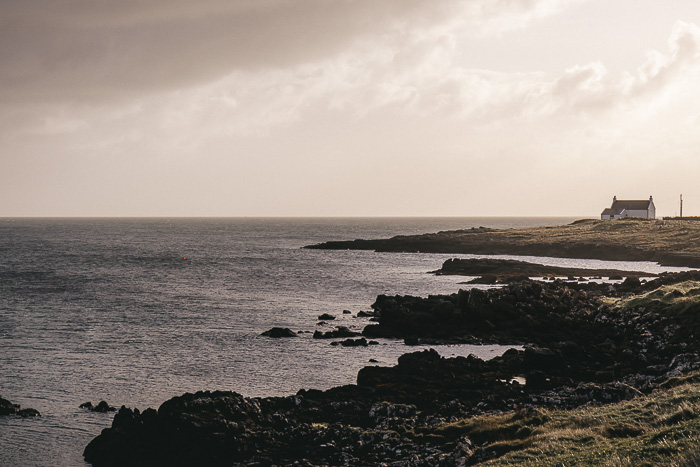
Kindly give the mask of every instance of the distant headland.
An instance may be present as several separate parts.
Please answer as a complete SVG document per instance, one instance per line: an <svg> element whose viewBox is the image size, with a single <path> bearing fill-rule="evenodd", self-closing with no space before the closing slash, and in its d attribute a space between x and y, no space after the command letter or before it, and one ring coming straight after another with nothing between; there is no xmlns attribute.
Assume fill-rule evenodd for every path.
<svg viewBox="0 0 700 467"><path fill-rule="evenodd" d="M497 254L541 256L563 258L579 258L624 261L645 261L656 262L664 266L682 266L696 268L700 267L700 223L687 220L656 220L633 218L614 220L582 219L567 225L518 229L492 229L483 227L418 235L396 236L388 239L332 241L305 247L312 249L339 249L372 250L383 252L414 252L460 254Z"/></svg>

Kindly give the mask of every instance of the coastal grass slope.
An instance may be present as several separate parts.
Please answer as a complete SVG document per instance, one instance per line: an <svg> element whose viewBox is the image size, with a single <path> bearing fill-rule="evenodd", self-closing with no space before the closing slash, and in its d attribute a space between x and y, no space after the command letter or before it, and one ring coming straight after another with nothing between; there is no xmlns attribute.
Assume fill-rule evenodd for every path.
<svg viewBox="0 0 700 467"><path fill-rule="evenodd" d="M523 466L597 465L606 466L650 466L663 465L692 466L700 464L700 372L688 377L669 380L667 386L678 386L624 402L592 408L553 411L545 410L526 410L500 415L490 415L461 420L453 423L416 430L414 437L432 440L446 449L465 436L477 444L486 443L474 457L483 459L479 464L498 466L518 465Z"/></svg>
<svg viewBox="0 0 700 467"><path fill-rule="evenodd" d="M631 261L653 261L668 266L700 267L700 223L680 220L653 220L629 218L617 220L604 220L584 219L560 226L497 230L482 227L469 229L407 236L397 236L389 239L334 241L305 247L313 249L346 249L373 250L385 252L416 252L466 254L502 254Z"/></svg>

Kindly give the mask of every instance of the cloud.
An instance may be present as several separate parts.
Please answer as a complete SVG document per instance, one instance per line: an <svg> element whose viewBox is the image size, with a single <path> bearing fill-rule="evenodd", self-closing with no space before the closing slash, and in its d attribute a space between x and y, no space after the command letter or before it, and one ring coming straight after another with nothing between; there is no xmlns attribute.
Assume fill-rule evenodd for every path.
<svg viewBox="0 0 700 467"><path fill-rule="evenodd" d="M601 62L572 66L554 79L543 73L509 73L454 67L451 52L455 45L442 39L434 40L422 58L422 62L405 67L394 67L386 71L385 76L375 76L374 81L391 83L393 101L402 100L407 107L437 114L455 114L485 123L518 117L539 118L550 116L563 116L591 115L620 110L637 110L675 93L679 93L683 87L694 86L700 76L700 27L679 21L670 33L667 53L649 51L646 61L635 71L613 76Z"/></svg>
<svg viewBox="0 0 700 467"><path fill-rule="evenodd" d="M573 66L554 78L542 73L508 73L464 68L454 65L454 53L457 46L453 36L441 30L429 35L424 32L403 34L401 45L389 40L379 45L369 40L357 42L342 53L328 59L286 68L236 71L213 82L140 100L144 130L133 129L130 134L153 133L148 138L161 137L170 144L188 147L196 141L224 137L265 135L277 128L299 123L321 113L332 119L343 113L359 120L373 113L388 111L397 118L423 118L443 122L450 120L461 121L475 127L504 125L519 119L540 120L605 118L622 111L632 118L643 118L646 108L650 108L684 85L692 84L700 69L700 30L695 26L679 22L672 30L667 53L652 52L636 72L613 76L601 62ZM121 119L134 122L134 112L102 118L92 126L111 125ZM80 122L90 122L95 115L63 115L62 110L51 117L55 122L67 118Z"/></svg>
<svg viewBox="0 0 700 467"><path fill-rule="evenodd" d="M20 105L29 102L96 102L120 99L214 81L235 72L249 72L292 68L327 60L352 48L358 41L370 41L381 46L387 42L401 42L400 37L452 27L456 23L466 24L477 33L486 34L520 27L542 16L553 13L575 0L465 0L450 2L435 2L424 0L241 0L233 2L221 0L168 0L103 2L27 0L22 2L0 1L0 63L0 101L8 105Z"/></svg>
<svg viewBox="0 0 700 467"><path fill-rule="evenodd" d="M555 14L559 13L565 9L579 3L583 3L587 0L492 0L486 1L469 2L467 6L469 13L466 19L469 26L474 29L475 34L481 36L497 35L510 31L527 27L534 22Z"/></svg>

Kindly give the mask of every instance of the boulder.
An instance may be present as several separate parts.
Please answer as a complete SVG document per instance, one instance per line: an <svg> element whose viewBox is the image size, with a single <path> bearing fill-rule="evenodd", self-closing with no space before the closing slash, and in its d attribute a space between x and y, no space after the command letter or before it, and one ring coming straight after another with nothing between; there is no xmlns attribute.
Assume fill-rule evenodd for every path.
<svg viewBox="0 0 700 467"><path fill-rule="evenodd" d="M9 415L16 414L20 407L20 406L0 397L0 415Z"/></svg>
<svg viewBox="0 0 700 467"><path fill-rule="evenodd" d="M262 333L261 332L261 336L265 336L273 338L295 337L298 335L288 328L274 327L269 330Z"/></svg>
<svg viewBox="0 0 700 467"><path fill-rule="evenodd" d="M18 415L25 418L32 417L39 417L40 413L36 410L31 408L26 408L18 411L17 414Z"/></svg>
<svg viewBox="0 0 700 467"><path fill-rule="evenodd" d="M102 400L95 407L90 409L91 411L105 413L105 412L109 412L116 411L116 408L109 405L106 401Z"/></svg>
<svg viewBox="0 0 700 467"><path fill-rule="evenodd" d="M21 409L19 404L14 404L7 400L0 397L0 415L17 415L23 417L29 417L40 416L40 414L37 410L30 408Z"/></svg>
<svg viewBox="0 0 700 467"><path fill-rule="evenodd" d="M324 332L319 331L315 331L312 338L319 339L340 338L344 338L355 337L360 335L360 333L352 331L348 328L344 326L338 326L335 330Z"/></svg>
<svg viewBox="0 0 700 467"><path fill-rule="evenodd" d="M340 345L344 347L354 347L361 346L365 347L368 346L368 341L364 338L360 338L358 339L347 339L341 342Z"/></svg>

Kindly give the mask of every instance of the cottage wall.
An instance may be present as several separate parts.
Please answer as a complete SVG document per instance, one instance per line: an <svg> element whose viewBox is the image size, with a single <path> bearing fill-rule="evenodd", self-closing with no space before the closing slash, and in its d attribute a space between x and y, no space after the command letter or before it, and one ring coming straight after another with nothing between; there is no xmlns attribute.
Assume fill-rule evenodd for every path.
<svg viewBox="0 0 700 467"><path fill-rule="evenodd" d="M637 217L646 218L650 217L649 214L648 210L627 210L623 212L624 217Z"/></svg>

